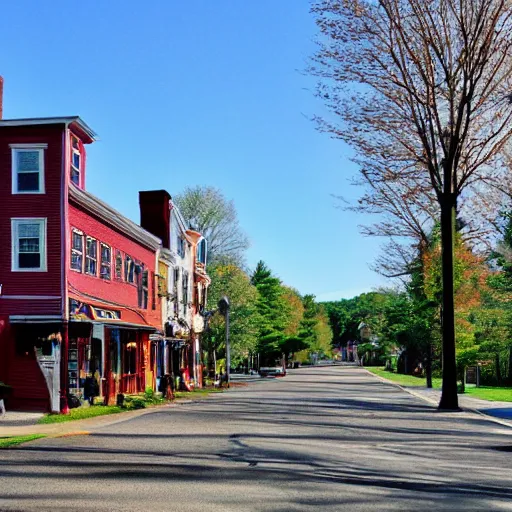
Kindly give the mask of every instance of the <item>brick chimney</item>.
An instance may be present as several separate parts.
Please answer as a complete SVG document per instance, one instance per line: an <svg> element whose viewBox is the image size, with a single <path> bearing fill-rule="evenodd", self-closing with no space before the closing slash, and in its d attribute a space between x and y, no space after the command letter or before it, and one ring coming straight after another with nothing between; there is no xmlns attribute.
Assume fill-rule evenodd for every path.
<svg viewBox="0 0 512 512"><path fill-rule="evenodd" d="M170 249L170 204L171 196L166 190L155 190L151 191L139 191L140 221L140 226L162 240L162 244L164 248Z"/></svg>
<svg viewBox="0 0 512 512"><path fill-rule="evenodd" d="M3 118L3 89L4 81L2 76L0 76L0 120L4 119Z"/></svg>

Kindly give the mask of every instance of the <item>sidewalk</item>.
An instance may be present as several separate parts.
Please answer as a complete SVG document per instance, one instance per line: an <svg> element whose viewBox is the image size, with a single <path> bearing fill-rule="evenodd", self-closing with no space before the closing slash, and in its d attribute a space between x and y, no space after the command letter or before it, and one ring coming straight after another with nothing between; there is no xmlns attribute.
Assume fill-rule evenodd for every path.
<svg viewBox="0 0 512 512"><path fill-rule="evenodd" d="M489 401L468 396L464 394L458 394L459 406L464 409L476 412L502 420L512 427L512 402ZM407 386L402 386L405 390L434 404L438 405L441 395L441 389L431 389L419 387Z"/></svg>
<svg viewBox="0 0 512 512"><path fill-rule="evenodd" d="M463 394L458 394L459 403L459 407L465 410L470 411L487 416L501 424L512 427L512 402L490 401L467 396ZM384 378L366 370L371 375L379 379L384 382L394 385L413 395L426 401L436 406L440 403L441 389L431 389L419 386L405 386Z"/></svg>
<svg viewBox="0 0 512 512"><path fill-rule="evenodd" d="M71 435L86 435L91 430L102 427L125 421L147 414L177 407L182 404L192 402L189 400L181 400L177 402L141 409L108 415L98 416L91 418L60 423L46 424L36 424L33 417L34 415L43 416L39 414L7 412L6 417L2 420L0 417L0 437L20 436L34 434L43 434L53 437L57 437ZM13 419L9 421L8 416L11 414Z"/></svg>

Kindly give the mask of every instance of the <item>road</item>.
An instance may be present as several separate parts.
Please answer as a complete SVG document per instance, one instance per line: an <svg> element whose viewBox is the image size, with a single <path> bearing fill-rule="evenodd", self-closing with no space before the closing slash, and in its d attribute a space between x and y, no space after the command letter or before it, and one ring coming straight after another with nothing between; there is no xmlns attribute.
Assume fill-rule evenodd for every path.
<svg viewBox="0 0 512 512"><path fill-rule="evenodd" d="M156 412L95 430L90 435L35 441L17 449L0 451L0 510L117 510L139 510L203 512L232 511L268 511L451 510L512 510L512 430L472 413L440 413L432 406L392 385L384 383L360 368L327 367L295 370L283 379L264 379L202 401Z"/></svg>

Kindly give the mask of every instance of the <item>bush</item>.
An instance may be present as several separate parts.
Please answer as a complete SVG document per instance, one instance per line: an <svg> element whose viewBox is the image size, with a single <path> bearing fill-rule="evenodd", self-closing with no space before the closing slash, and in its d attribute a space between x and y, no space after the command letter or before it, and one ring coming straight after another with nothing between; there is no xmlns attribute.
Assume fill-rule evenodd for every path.
<svg viewBox="0 0 512 512"><path fill-rule="evenodd" d="M144 397L145 396L130 396L126 395L124 399L124 408L129 409L141 409L146 408L146 401Z"/></svg>
<svg viewBox="0 0 512 512"><path fill-rule="evenodd" d="M154 390L151 388L153 387L147 386L144 393L144 399L152 401L154 398Z"/></svg>

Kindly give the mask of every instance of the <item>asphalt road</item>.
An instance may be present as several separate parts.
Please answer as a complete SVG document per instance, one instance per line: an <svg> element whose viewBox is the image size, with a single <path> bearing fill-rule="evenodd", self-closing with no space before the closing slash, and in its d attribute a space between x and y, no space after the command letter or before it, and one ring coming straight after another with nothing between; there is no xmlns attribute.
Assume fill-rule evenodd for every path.
<svg viewBox="0 0 512 512"><path fill-rule="evenodd" d="M360 368L327 367L295 370L283 379L265 379L203 401L156 412L96 430L91 435L36 441L18 449L0 451L0 510L156 510L196 512L239 511L437 510L512 510L512 430L471 413L439 413L430 405L388 384L383 383Z"/></svg>

